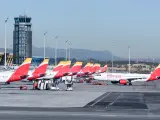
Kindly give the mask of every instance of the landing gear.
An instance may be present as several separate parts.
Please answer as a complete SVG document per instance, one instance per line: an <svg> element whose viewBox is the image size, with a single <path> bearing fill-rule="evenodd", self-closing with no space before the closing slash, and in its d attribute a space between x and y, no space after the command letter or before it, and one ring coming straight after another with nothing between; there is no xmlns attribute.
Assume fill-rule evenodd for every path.
<svg viewBox="0 0 160 120"><path fill-rule="evenodd" d="M4 83L7 85L11 83L9 82Z"/></svg>
<svg viewBox="0 0 160 120"><path fill-rule="evenodd" d="M133 85L132 84L131 80L130 82L129 80L129 86Z"/></svg>

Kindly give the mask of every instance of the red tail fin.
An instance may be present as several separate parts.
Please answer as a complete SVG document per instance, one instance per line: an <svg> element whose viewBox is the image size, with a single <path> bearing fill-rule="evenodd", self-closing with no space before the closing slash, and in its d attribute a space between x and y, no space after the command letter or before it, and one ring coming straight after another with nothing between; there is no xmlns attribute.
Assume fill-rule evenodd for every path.
<svg viewBox="0 0 160 120"><path fill-rule="evenodd" d="M66 61L62 63L64 63L64 64L62 68L61 67L59 71L58 69L58 71L54 78L58 78L62 77L66 74L68 74L70 67L71 61Z"/></svg>
<svg viewBox="0 0 160 120"><path fill-rule="evenodd" d="M75 73L79 72L80 71L82 66L82 62L76 62L69 71L69 72L74 74Z"/></svg>
<svg viewBox="0 0 160 120"><path fill-rule="evenodd" d="M101 73L106 72L107 68L107 65L106 65L101 69Z"/></svg>
<svg viewBox="0 0 160 120"><path fill-rule="evenodd" d="M71 62L72 61L66 61L64 65L61 69L60 72L64 74L68 73L70 68Z"/></svg>
<svg viewBox="0 0 160 120"><path fill-rule="evenodd" d="M84 73L88 73L89 72L91 63L88 63L85 65L86 66L82 68L81 72Z"/></svg>
<svg viewBox="0 0 160 120"><path fill-rule="evenodd" d="M93 72L95 68L94 64L90 63L92 64L90 64L89 73L93 73Z"/></svg>
<svg viewBox="0 0 160 120"><path fill-rule="evenodd" d="M90 71L91 74L96 72L97 64L95 62L95 64L91 66Z"/></svg>
<svg viewBox="0 0 160 120"><path fill-rule="evenodd" d="M148 80L149 81L157 80L160 79L160 63L151 74Z"/></svg>
<svg viewBox="0 0 160 120"><path fill-rule="evenodd" d="M96 68L96 72L98 72L100 69L100 64L98 64Z"/></svg>
<svg viewBox="0 0 160 120"><path fill-rule="evenodd" d="M60 61L58 65L53 69L53 73L55 71L58 71L62 68L65 63L65 61Z"/></svg>
<svg viewBox="0 0 160 120"><path fill-rule="evenodd" d="M19 68L15 70L15 71L11 76L7 82L11 82L23 79L27 77L28 75L29 68L32 60L32 58L28 58L18 67Z"/></svg>
<svg viewBox="0 0 160 120"><path fill-rule="evenodd" d="M39 74L45 74L48 66L49 59L44 59L44 60L35 70L32 74L33 76Z"/></svg>

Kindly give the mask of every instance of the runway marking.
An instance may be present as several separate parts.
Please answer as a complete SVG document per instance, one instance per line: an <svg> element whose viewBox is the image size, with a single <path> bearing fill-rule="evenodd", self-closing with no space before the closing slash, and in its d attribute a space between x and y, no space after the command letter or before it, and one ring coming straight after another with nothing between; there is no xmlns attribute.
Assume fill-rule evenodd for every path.
<svg viewBox="0 0 160 120"><path fill-rule="evenodd" d="M113 105L121 95L121 93L120 93L115 100L107 105L106 108L108 108L108 106Z"/></svg>
<svg viewBox="0 0 160 120"><path fill-rule="evenodd" d="M108 94L104 96L100 99L95 102L91 105L89 106L93 106L99 102L103 99L111 94L113 92L109 92Z"/></svg>

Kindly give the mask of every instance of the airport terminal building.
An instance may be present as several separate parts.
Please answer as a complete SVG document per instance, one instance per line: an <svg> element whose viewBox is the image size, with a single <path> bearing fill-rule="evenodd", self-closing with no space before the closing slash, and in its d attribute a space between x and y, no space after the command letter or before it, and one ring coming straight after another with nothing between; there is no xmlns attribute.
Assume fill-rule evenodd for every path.
<svg viewBox="0 0 160 120"><path fill-rule="evenodd" d="M22 63L23 62L25 58L30 57L32 57L32 34L31 25L32 27L31 21L31 17L27 17L26 15L22 16L16 17L13 19L15 20L13 34L13 62L14 64L18 64L18 65Z"/></svg>

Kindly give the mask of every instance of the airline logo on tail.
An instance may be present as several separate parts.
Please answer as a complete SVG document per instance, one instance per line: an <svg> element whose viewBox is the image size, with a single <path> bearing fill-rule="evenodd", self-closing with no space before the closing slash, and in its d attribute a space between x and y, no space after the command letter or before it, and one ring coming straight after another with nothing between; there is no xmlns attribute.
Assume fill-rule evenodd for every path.
<svg viewBox="0 0 160 120"><path fill-rule="evenodd" d="M101 71L101 73L106 72L107 68L107 65L106 65L101 69L100 73Z"/></svg>
<svg viewBox="0 0 160 120"><path fill-rule="evenodd" d="M82 66L82 62L76 62L69 71L70 74L71 72L71 75L74 75L80 71Z"/></svg>
<svg viewBox="0 0 160 120"><path fill-rule="evenodd" d="M157 80L160 79L160 63L151 74L148 80L149 81Z"/></svg>
<svg viewBox="0 0 160 120"><path fill-rule="evenodd" d="M28 80L31 80L42 77L45 75L48 65L49 59L44 59L42 63L36 68L32 74L33 75L29 77Z"/></svg>
<svg viewBox="0 0 160 120"><path fill-rule="evenodd" d="M96 72L100 69L100 64L95 63L93 67L91 68L91 72L92 74Z"/></svg>
<svg viewBox="0 0 160 120"><path fill-rule="evenodd" d="M83 73L88 73L90 70L90 68L92 64L91 63L87 63L83 69L80 71Z"/></svg>
<svg viewBox="0 0 160 120"><path fill-rule="evenodd" d="M71 61L64 61L63 63L63 67L60 68L54 78L58 78L62 77L66 74L68 74L70 67Z"/></svg>
<svg viewBox="0 0 160 120"><path fill-rule="evenodd" d="M20 80L25 79L28 75L28 73L32 59L33 58L26 58L26 59L15 71L11 76L7 82L11 82Z"/></svg>
<svg viewBox="0 0 160 120"><path fill-rule="evenodd" d="M98 64L97 63L96 72L99 72L100 68L100 66L102 65Z"/></svg>
<svg viewBox="0 0 160 120"><path fill-rule="evenodd" d="M64 73L68 73L70 68L71 62L72 61L66 61L63 67L62 68L61 73L66 74Z"/></svg>
<svg viewBox="0 0 160 120"><path fill-rule="evenodd" d="M58 65L53 69L53 73L55 71L59 71L65 64L67 62L63 61L60 61Z"/></svg>

